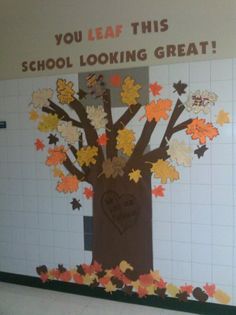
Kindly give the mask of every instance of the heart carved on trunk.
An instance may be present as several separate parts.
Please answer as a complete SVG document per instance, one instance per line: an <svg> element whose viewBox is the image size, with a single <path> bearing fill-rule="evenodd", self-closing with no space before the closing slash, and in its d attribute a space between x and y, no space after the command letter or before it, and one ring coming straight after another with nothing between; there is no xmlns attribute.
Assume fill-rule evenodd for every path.
<svg viewBox="0 0 236 315"><path fill-rule="evenodd" d="M133 195L129 194L124 194L120 195L114 191L111 190L104 193L101 200L102 206L104 212L118 230L122 234L129 228L133 226L136 222L139 214L139 208L136 199Z"/></svg>

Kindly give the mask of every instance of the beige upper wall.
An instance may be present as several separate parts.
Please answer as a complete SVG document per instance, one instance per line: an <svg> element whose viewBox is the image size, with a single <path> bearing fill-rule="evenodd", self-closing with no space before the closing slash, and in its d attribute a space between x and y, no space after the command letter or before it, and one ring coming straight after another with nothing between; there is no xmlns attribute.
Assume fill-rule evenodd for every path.
<svg viewBox="0 0 236 315"><path fill-rule="evenodd" d="M95 70L109 68L118 68L188 61L195 61L205 59L215 59L232 57L236 56L236 15L236 0L115 0L66 0L1 0L0 21L0 79L14 78L50 74ZM146 60L133 62L87 66L81 66L80 56L84 55L84 60L90 54L98 55L103 52L134 50L145 49L147 54ZM164 58L160 59L154 56L154 52L157 47L172 44L185 44L185 46L179 46L180 54L185 54L189 43L193 42L197 44L198 52L202 52L198 42L208 41L206 54L195 55ZM37 71L29 71L23 72L22 62L26 61L28 67L30 61L44 60L57 57L69 58L73 67L59 70ZM134 22L162 20L168 18L168 30L164 32L155 32L143 34L141 32L136 35L132 34L132 28L130 24ZM118 38L87 41L87 35L88 29L94 29L98 27L114 26L119 24L124 26L122 32ZM55 35L82 30L83 40L78 43L56 45ZM216 50L213 54L212 41L216 41Z"/></svg>

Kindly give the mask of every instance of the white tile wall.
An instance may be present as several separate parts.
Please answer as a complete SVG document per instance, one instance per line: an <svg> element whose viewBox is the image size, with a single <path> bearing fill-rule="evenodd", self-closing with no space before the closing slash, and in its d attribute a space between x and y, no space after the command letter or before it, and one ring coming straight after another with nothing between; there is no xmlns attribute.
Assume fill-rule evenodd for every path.
<svg viewBox="0 0 236 315"><path fill-rule="evenodd" d="M162 97L172 97L173 83L181 80L189 85L188 90L193 92L198 89L209 89L219 94L219 100L212 110L211 118L214 122L218 111L222 109L230 113L231 123L219 128L220 136L214 140L203 158L194 157L192 168L178 167L181 177L180 181L166 186L165 198L153 198L153 237L154 265L169 282L184 284L186 282L202 285L213 282L233 295L232 303L236 305L236 234L235 230L236 196L236 112L235 108L236 94L236 60L229 59L170 65L154 66L150 68L150 82L156 81L163 85ZM92 215L92 202L87 200L81 195L81 201L84 206L80 212L72 212L70 202L74 195L68 197L55 192L55 181L52 177L49 169L44 165L45 153L35 152L33 143L37 137L43 137L28 118L29 105L32 91L44 87L55 88L56 77L0 81L0 120L7 120L8 128L0 132L0 270L35 275L35 267L40 264L46 264L54 268L59 262L69 266L91 261L91 253L83 250L83 215ZM151 149L159 144L166 127L166 123L160 123L151 137ZM142 123L136 117L130 126L140 134ZM197 142L190 141L182 131L176 138L185 139L195 148ZM77 75L67 75L63 77L77 83ZM113 115L117 118L121 115L121 109L116 108ZM158 180L153 180L153 185L159 184ZM173 93L175 100L177 95ZM187 119L189 114L185 113Z"/></svg>

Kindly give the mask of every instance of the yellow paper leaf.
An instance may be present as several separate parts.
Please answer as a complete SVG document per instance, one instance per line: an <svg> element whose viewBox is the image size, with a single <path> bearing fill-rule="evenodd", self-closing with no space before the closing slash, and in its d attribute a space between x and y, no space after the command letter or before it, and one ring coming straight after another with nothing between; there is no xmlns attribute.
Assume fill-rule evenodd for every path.
<svg viewBox="0 0 236 315"><path fill-rule="evenodd" d="M152 164L151 172L154 173L155 178L160 178L162 184L166 184L168 179L172 182L179 179L179 174L175 167L171 165L168 161L165 161L161 159L156 162Z"/></svg>
<svg viewBox="0 0 236 315"><path fill-rule="evenodd" d="M135 280L137 281L132 281L131 284L133 287L133 289L137 291L140 285L140 284L139 280Z"/></svg>
<svg viewBox="0 0 236 315"><path fill-rule="evenodd" d="M154 280L159 281L161 278L159 271L158 270L156 271L150 271L150 273Z"/></svg>
<svg viewBox="0 0 236 315"><path fill-rule="evenodd" d="M122 150L122 152L128 156L130 156L132 153L135 146L135 135L133 130L127 129L125 128L121 130L118 130L117 143L116 147L118 150Z"/></svg>
<svg viewBox="0 0 236 315"><path fill-rule="evenodd" d="M78 163L82 166L84 165L89 166L90 164L94 164L96 163L96 159L95 158L98 154L98 148L95 146L86 146L88 147L84 147L77 151L77 159Z"/></svg>
<svg viewBox="0 0 236 315"><path fill-rule="evenodd" d="M33 121L36 121L39 117L38 113L36 112L38 111L32 110L29 114L29 119Z"/></svg>
<svg viewBox="0 0 236 315"><path fill-rule="evenodd" d="M131 181L135 181L133 182L138 183L140 179L141 177L142 179L141 170L137 169L137 170L132 169L132 170L133 171L128 174L129 176L129 180Z"/></svg>
<svg viewBox="0 0 236 315"><path fill-rule="evenodd" d="M53 172L53 176L56 177L64 177L65 175L62 170L61 171L58 167L54 167Z"/></svg>
<svg viewBox="0 0 236 315"><path fill-rule="evenodd" d="M124 273L127 271L125 270L133 270L133 267L128 263L126 262L128 261L123 260L119 265L120 270Z"/></svg>
<svg viewBox="0 0 236 315"><path fill-rule="evenodd" d="M155 291L156 287L155 289L154 285L151 285L146 287L148 294L149 295L155 295L156 294Z"/></svg>
<svg viewBox="0 0 236 315"><path fill-rule="evenodd" d="M111 294L113 293L111 292L115 292L117 289L116 285L113 285L111 281L110 280L106 286L105 284L105 291Z"/></svg>
<svg viewBox="0 0 236 315"><path fill-rule="evenodd" d="M227 304L229 303L231 299L230 296L223 291L219 289L217 289L214 294L215 295L213 295L215 299L219 302L223 304Z"/></svg>
<svg viewBox="0 0 236 315"><path fill-rule="evenodd" d="M166 287L167 289L167 293L172 297L176 297L176 294L180 292L178 291L180 291L178 287L170 283L169 284L168 283Z"/></svg>
<svg viewBox="0 0 236 315"><path fill-rule="evenodd" d="M40 121L38 125L38 130L42 132L47 132L52 131L56 129L57 129L57 127L59 120L57 115L49 114L42 114Z"/></svg>
<svg viewBox="0 0 236 315"><path fill-rule="evenodd" d="M137 104L137 100L140 96L140 94L138 92L141 87L141 85L137 84L135 84L135 82L130 76L126 77L122 85L122 87L121 98L123 103L129 106Z"/></svg>
<svg viewBox="0 0 236 315"><path fill-rule="evenodd" d="M66 82L68 81L62 79L58 79L57 82L57 95L58 99L61 104L69 104L74 100L74 96L75 92L73 88L73 83L70 81Z"/></svg>
<svg viewBox="0 0 236 315"><path fill-rule="evenodd" d="M222 126L227 123L230 123L230 120L229 113L228 113L223 110L221 110L218 114L216 119L216 123Z"/></svg>
<svg viewBox="0 0 236 315"><path fill-rule="evenodd" d="M82 277L83 279L83 284L87 285L91 285L96 278L97 277L93 274L87 274Z"/></svg>

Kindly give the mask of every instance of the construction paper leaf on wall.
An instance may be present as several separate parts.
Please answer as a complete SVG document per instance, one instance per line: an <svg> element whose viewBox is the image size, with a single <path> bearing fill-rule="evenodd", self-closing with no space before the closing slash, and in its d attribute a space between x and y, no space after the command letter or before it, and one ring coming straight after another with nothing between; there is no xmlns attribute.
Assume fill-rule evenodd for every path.
<svg viewBox="0 0 236 315"><path fill-rule="evenodd" d="M118 134L116 138L117 142L116 148L121 151L128 156L130 156L132 153L135 146L135 135L134 131L130 129L125 128L121 130L118 130Z"/></svg>
<svg viewBox="0 0 236 315"><path fill-rule="evenodd" d="M91 199L92 198L94 194L93 189L89 187L85 187L83 193L83 194L86 198L87 199Z"/></svg>
<svg viewBox="0 0 236 315"><path fill-rule="evenodd" d="M29 119L33 121L34 121L38 120L39 116L38 112L34 110L33 110L29 112Z"/></svg>
<svg viewBox="0 0 236 315"><path fill-rule="evenodd" d="M57 190L60 192L68 193L72 193L77 191L79 187L79 181L76 176L75 176L68 175L61 178L61 182L59 182L57 186Z"/></svg>
<svg viewBox="0 0 236 315"><path fill-rule="evenodd" d="M160 91L161 91L163 87L156 82L152 83L149 85L149 87L150 91L154 97L160 95Z"/></svg>
<svg viewBox="0 0 236 315"><path fill-rule="evenodd" d="M42 114L42 117L41 115L40 120L38 126L38 130L42 132L46 132L53 131L57 129L57 127L59 120L57 115L53 114Z"/></svg>
<svg viewBox="0 0 236 315"><path fill-rule="evenodd" d="M141 178L142 178L141 171L140 169L132 169L132 171L128 174L129 176L129 180L131 181L135 181L133 182L138 183Z"/></svg>
<svg viewBox="0 0 236 315"><path fill-rule="evenodd" d="M199 143L201 144L205 144L206 143L206 139L209 138L211 140L215 137L219 135L218 129L213 126L212 123L206 123L206 120L204 119L200 119L196 118L187 126L186 133L187 135L191 135L191 138L194 140L199 139Z"/></svg>
<svg viewBox="0 0 236 315"><path fill-rule="evenodd" d="M134 105L136 105L140 96L139 92L137 92L141 89L141 85L140 84L136 84L134 80L129 76L125 78L122 85L121 98L122 102L127 105L129 106Z"/></svg>
<svg viewBox="0 0 236 315"><path fill-rule="evenodd" d="M154 173L154 177L156 178L160 178L162 184L166 184L168 179L172 182L179 179L179 174L178 172L173 165L172 165L167 161L161 159L154 163L152 163L152 165L151 172Z"/></svg>
<svg viewBox="0 0 236 315"><path fill-rule="evenodd" d="M220 110L218 114L217 113L216 123L222 126L227 123L230 123L230 118L229 113L225 112L224 110Z"/></svg>
<svg viewBox="0 0 236 315"><path fill-rule="evenodd" d="M205 286L203 286L204 289L207 293L209 297L213 297L216 291L216 285L214 284L209 284L207 282Z"/></svg>
<svg viewBox="0 0 236 315"><path fill-rule="evenodd" d="M51 134L48 136L49 142L49 144L53 144L56 145L59 140L59 138L55 135Z"/></svg>
<svg viewBox="0 0 236 315"><path fill-rule="evenodd" d="M219 289L217 289L214 294L214 298L219 302L223 304L227 304L229 303L231 299L229 295L223 291Z"/></svg>
<svg viewBox="0 0 236 315"><path fill-rule="evenodd" d="M98 145L102 146L106 146L107 144L107 142L109 139L106 134L107 133L104 133L99 136L98 137L97 141Z"/></svg>
<svg viewBox="0 0 236 315"><path fill-rule="evenodd" d="M158 101L152 100L151 103L147 104L145 109L146 111L146 115L147 119L149 122L153 120L154 119L157 123L161 119L167 120L168 118L169 117L167 112L170 112L171 110L172 105L172 101L168 99L159 99Z"/></svg>
<svg viewBox="0 0 236 315"><path fill-rule="evenodd" d="M53 176L56 177L64 177L65 175L61 169L55 166L53 169Z"/></svg>
<svg viewBox="0 0 236 315"><path fill-rule="evenodd" d="M72 210L76 210L77 208L79 211L82 206L80 203L80 200L75 198L73 198L72 202L70 202L72 206Z"/></svg>
<svg viewBox="0 0 236 315"><path fill-rule="evenodd" d="M178 92L177 93L180 97L181 95L186 93L185 89L187 88L187 84L181 82L181 80L177 81L179 82L173 84L174 90L175 88L174 92Z"/></svg>
<svg viewBox="0 0 236 315"><path fill-rule="evenodd" d="M191 166L192 157L191 155L192 151L191 147L187 146L184 141L179 142L177 139L173 139L173 137L168 143L169 147L167 151L168 155L169 155L171 160L174 161L176 161L178 165L189 166Z"/></svg>
<svg viewBox="0 0 236 315"><path fill-rule="evenodd" d="M32 93L32 99L31 104L36 108L40 108L49 106L50 102L49 103L49 99L51 99L53 95L53 91L52 89L44 88L45 89L40 89Z"/></svg>
<svg viewBox="0 0 236 315"><path fill-rule="evenodd" d="M218 97L214 92L210 92L206 90L202 91L198 90L193 93L190 93L190 94L185 104L184 104L186 109L190 112L192 111L193 113L197 114L201 112L208 114L210 111L211 106L215 104L218 98Z"/></svg>
<svg viewBox="0 0 236 315"><path fill-rule="evenodd" d="M57 128L61 135L65 140L68 144L77 144L79 140L79 138L81 134L81 132L77 127L73 126L71 121L68 122L60 121Z"/></svg>
<svg viewBox="0 0 236 315"><path fill-rule="evenodd" d="M42 140L38 139L36 139L34 145L35 143L35 147L37 151L41 150L42 152L44 150L45 146Z"/></svg>
<svg viewBox="0 0 236 315"><path fill-rule="evenodd" d="M62 164L67 158L65 151L65 150L64 146L56 146L53 148L49 148L48 152L49 154L49 155L46 161L46 165L51 166L55 166L59 164Z"/></svg>
<svg viewBox="0 0 236 315"><path fill-rule="evenodd" d="M106 125L108 121L106 117L107 115L105 111L104 110L103 106L87 106L86 109L87 114L88 118L91 122L91 123L95 128L96 129L105 128Z"/></svg>
<svg viewBox="0 0 236 315"><path fill-rule="evenodd" d="M159 186L155 186L152 190L152 194L156 197L164 197L164 193L165 189L162 185L157 185Z"/></svg>
<svg viewBox="0 0 236 315"><path fill-rule="evenodd" d="M96 164L96 158L98 154L98 147L94 146L86 146L88 147L84 147L77 151L77 160L81 167L82 166L88 166L91 164Z"/></svg>
<svg viewBox="0 0 236 315"><path fill-rule="evenodd" d="M199 159L204 156L205 152L209 149L205 146L207 145L201 145L203 146L198 146L197 149L194 150L194 155L195 153L198 157L198 159Z"/></svg>
<svg viewBox="0 0 236 315"><path fill-rule="evenodd" d="M122 157L114 157L111 159L107 159L103 162L102 166L103 170L103 174L104 174L106 178L111 178L109 177L116 178L119 174L119 176L123 176L124 174L124 168L126 164L126 160Z"/></svg>
<svg viewBox="0 0 236 315"><path fill-rule="evenodd" d="M110 76L110 82L111 86L116 87L120 87L122 80L121 76L118 74L114 74Z"/></svg>
<svg viewBox="0 0 236 315"><path fill-rule="evenodd" d="M58 79L57 82L57 95L58 99L61 104L70 104L74 99L75 90L73 88L73 83L70 81L67 82L65 79Z"/></svg>
<svg viewBox="0 0 236 315"><path fill-rule="evenodd" d="M79 89L78 95L80 100L85 99L83 98L87 98L86 97L88 93L87 93L81 89Z"/></svg>

